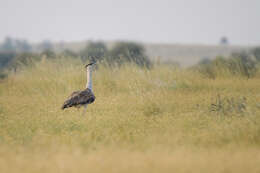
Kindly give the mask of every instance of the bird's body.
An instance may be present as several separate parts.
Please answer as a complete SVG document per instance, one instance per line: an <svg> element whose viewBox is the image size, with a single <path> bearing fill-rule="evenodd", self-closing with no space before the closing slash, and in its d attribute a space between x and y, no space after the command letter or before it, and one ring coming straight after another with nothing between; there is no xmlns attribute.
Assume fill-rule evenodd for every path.
<svg viewBox="0 0 260 173"><path fill-rule="evenodd" d="M81 91L77 91L73 92L69 98L65 101L62 107L62 109L68 108L71 107L75 107L80 108L81 106L85 106L85 105L93 103L95 101L95 97L92 91L88 88L86 89Z"/></svg>
<svg viewBox="0 0 260 173"><path fill-rule="evenodd" d="M79 108L82 106L84 106L85 109L84 114L85 112L88 104L89 104L93 103L95 100L95 96L92 89L92 65L95 63L91 63L87 65L86 64L87 72L87 80L86 89L85 89L81 91L74 91L71 95L64 103L62 106L62 110L63 109L71 107L74 107Z"/></svg>

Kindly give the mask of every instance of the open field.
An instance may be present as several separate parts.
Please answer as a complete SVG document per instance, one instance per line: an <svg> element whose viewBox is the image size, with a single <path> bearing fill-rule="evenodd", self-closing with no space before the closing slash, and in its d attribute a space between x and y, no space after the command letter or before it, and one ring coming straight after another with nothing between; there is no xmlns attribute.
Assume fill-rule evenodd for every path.
<svg viewBox="0 0 260 173"><path fill-rule="evenodd" d="M83 65L78 61L57 60L53 61L43 61L32 67L27 67L17 74L10 74L8 78L0 82L0 173L25 172L31 173L84 172L195 172L201 173L238 172L260 172L260 74L250 79L226 76L219 77L215 80L204 78L199 74L186 69L180 69L170 66L159 65L149 70L141 69L133 65L112 69L101 66L93 73L94 91L96 98L95 103L89 106L85 117L81 116L82 110L70 109L64 111L60 109L63 102L72 91L84 88L86 80Z"/></svg>

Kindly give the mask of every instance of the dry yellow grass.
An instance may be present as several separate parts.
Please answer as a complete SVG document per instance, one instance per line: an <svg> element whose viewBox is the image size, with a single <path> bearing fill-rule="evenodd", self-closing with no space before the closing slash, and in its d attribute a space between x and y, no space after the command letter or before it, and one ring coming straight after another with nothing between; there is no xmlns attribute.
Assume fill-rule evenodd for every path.
<svg viewBox="0 0 260 173"><path fill-rule="evenodd" d="M54 62L48 61L37 63L34 67L26 68L18 74L12 75L0 83L0 172L111 172L251 172L260 172L260 79L256 77L252 79L234 78L205 79L196 73L167 66L157 66L151 70L144 70L131 65L111 70L102 66L94 72L94 92L97 98L94 104L89 105L86 117L81 116L81 110L73 109L62 111L60 108L63 102L72 91L84 88L86 79L83 66L80 62L68 60L58 60ZM213 109L212 104L219 106ZM239 109L242 105L246 109ZM221 110L225 110L225 115Z"/></svg>

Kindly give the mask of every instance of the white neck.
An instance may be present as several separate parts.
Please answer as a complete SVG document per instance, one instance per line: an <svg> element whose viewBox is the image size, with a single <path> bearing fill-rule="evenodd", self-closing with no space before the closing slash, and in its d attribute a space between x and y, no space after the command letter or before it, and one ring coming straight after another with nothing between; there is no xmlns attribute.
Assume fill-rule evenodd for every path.
<svg viewBox="0 0 260 173"><path fill-rule="evenodd" d="M87 67L87 81L86 88L89 88L92 92L92 66L91 65Z"/></svg>

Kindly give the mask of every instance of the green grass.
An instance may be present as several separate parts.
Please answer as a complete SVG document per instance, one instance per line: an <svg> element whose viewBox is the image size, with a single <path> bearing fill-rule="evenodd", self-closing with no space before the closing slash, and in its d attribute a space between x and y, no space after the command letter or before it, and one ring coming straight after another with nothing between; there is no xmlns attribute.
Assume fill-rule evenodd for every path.
<svg viewBox="0 0 260 173"><path fill-rule="evenodd" d="M81 116L82 110L72 108L64 111L60 109L62 104L69 94L76 90L84 88L86 80L84 68L80 62L68 60L58 60L54 61L44 61L31 67L25 68L17 74L10 74L8 78L0 82L0 172L140 172L260 172L260 78L256 77L249 79L236 77L228 78L206 79L197 73L168 66L156 66L150 70L141 69L133 65L112 69L101 66L93 72L94 92L97 100L89 106L85 117ZM240 109L241 103L246 108ZM217 110L213 105L217 105Z"/></svg>

